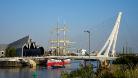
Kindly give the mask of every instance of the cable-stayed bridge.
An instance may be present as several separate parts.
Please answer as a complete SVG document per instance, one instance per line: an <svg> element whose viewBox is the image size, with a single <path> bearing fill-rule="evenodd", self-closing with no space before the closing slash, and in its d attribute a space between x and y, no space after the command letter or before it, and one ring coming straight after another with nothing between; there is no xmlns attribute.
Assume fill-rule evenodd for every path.
<svg viewBox="0 0 138 78"><path fill-rule="evenodd" d="M119 30L120 23L122 15L122 12L119 12L117 19L115 23L112 31L104 45L100 51L94 56L49 56L35 57L19 57L5 58L0 58L0 61L6 61L7 60L8 61L15 58L16 59L47 59L51 58L60 59L68 59L66 58L77 60L100 60L102 64L104 62L105 62L109 60L114 60L118 57L115 56L116 52L115 50L117 38ZM109 54L111 50L111 55L109 55Z"/></svg>

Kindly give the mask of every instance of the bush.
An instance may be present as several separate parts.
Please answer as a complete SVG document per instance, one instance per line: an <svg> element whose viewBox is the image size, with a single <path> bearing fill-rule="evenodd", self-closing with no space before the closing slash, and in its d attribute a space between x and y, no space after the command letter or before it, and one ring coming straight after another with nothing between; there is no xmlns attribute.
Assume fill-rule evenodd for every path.
<svg viewBox="0 0 138 78"><path fill-rule="evenodd" d="M127 55L123 56L119 57L121 58L117 58L114 62L113 60L113 64L120 64L121 66L121 64L129 67L130 68L134 68L138 63L138 56L130 55Z"/></svg>
<svg viewBox="0 0 138 78"><path fill-rule="evenodd" d="M9 47L7 48L6 49L6 57L15 57L16 55L16 49L13 47Z"/></svg>

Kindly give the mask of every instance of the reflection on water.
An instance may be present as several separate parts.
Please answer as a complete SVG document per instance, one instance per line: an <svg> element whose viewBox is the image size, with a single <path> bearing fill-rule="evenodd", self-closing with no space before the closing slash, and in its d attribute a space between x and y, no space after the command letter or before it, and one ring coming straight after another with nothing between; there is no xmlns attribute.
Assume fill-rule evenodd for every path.
<svg viewBox="0 0 138 78"><path fill-rule="evenodd" d="M4 69L0 69L0 77L3 78L32 78L31 76L32 72L29 70L27 69L29 68L2 68Z"/></svg>
<svg viewBox="0 0 138 78"><path fill-rule="evenodd" d="M53 69L48 68L48 70L46 67L42 67L30 68L0 68L0 78L60 78L60 75L62 71L69 71L69 72L78 68L80 63L82 62L80 61L73 61L70 65L66 65L65 68Z"/></svg>

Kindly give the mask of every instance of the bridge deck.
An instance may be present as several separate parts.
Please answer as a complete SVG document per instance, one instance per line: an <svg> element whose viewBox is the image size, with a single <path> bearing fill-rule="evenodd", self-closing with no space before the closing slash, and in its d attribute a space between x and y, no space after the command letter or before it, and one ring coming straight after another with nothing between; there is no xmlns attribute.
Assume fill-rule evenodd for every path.
<svg viewBox="0 0 138 78"><path fill-rule="evenodd" d="M9 61L11 59L46 59L50 58L63 59L67 59L67 58L75 60L97 60L101 59L108 60L114 60L119 57L111 57L97 56L43 56L41 57L15 57L5 58L7 57L3 58L0 58L0 61Z"/></svg>

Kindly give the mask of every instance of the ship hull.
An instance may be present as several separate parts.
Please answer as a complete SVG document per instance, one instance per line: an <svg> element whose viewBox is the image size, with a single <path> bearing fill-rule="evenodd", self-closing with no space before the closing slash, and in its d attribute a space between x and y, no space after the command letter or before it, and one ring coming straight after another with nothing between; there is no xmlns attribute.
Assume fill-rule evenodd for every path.
<svg viewBox="0 0 138 78"><path fill-rule="evenodd" d="M69 59L60 60L58 59L48 59L47 62L47 67L49 67L57 65L62 65L63 66L67 64L70 64L71 60Z"/></svg>

